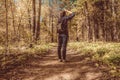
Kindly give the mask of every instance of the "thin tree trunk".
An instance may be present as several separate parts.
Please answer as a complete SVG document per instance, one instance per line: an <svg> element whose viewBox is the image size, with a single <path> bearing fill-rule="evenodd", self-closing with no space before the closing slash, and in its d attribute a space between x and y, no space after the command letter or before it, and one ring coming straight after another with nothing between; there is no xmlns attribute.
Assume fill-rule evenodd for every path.
<svg viewBox="0 0 120 80"><path fill-rule="evenodd" d="M35 39L36 27L36 0L33 0L33 5L32 3L33 7L33 42Z"/></svg>
<svg viewBox="0 0 120 80"><path fill-rule="evenodd" d="M8 4L7 6L8 3L7 2L9 1L5 0L5 4L6 14L6 53L8 53L8 45L9 47L8 42Z"/></svg>
<svg viewBox="0 0 120 80"><path fill-rule="evenodd" d="M30 11L28 7L28 16L29 28L30 32L29 30L30 34L30 47L34 46L32 44L32 27L31 20Z"/></svg>
<svg viewBox="0 0 120 80"><path fill-rule="evenodd" d="M90 22L90 18L89 14L88 5L87 1L85 1L85 10L87 21L87 31L88 29L87 38L88 38L87 41L89 42L91 38L92 34L91 36L91 30L90 26L91 28Z"/></svg>
<svg viewBox="0 0 120 80"><path fill-rule="evenodd" d="M79 41L78 32L78 25L76 25L76 41Z"/></svg>
<svg viewBox="0 0 120 80"><path fill-rule="evenodd" d="M105 2L103 0L102 11L101 10L102 14L101 12L102 16L101 14L102 20L101 25L102 33L102 41L105 41L106 40L105 33L105 23L106 25L105 20Z"/></svg>
<svg viewBox="0 0 120 80"><path fill-rule="evenodd" d="M50 10L49 18L49 22L48 33L48 37L49 35L48 40L48 41L52 41L50 40L51 36L51 12Z"/></svg>
<svg viewBox="0 0 120 80"><path fill-rule="evenodd" d="M20 32L20 28L22 20L22 16L24 15L21 15L20 19L19 17L19 22L17 31L19 32L17 32L18 38L18 43L20 40L20 35L21 37ZM22 14L22 13L21 12L21 14Z"/></svg>
<svg viewBox="0 0 120 80"><path fill-rule="evenodd" d="M54 34L53 30L54 26L53 21L53 13L52 15L52 23L51 32L52 30L51 35L52 33L51 38L51 42L54 42Z"/></svg>
<svg viewBox="0 0 120 80"><path fill-rule="evenodd" d="M36 37L36 41L40 39L40 25L41 13L41 0L39 0L39 6L38 10L39 8L38 13L38 17L37 26Z"/></svg>
<svg viewBox="0 0 120 80"><path fill-rule="evenodd" d="M11 0L10 5L11 3L11 7L12 19L13 17L12 21L14 33L14 36L16 34L15 23L15 18L14 13L13 4Z"/></svg>
<svg viewBox="0 0 120 80"><path fill-rule="evenodd" d="M115 0L112 0L112 15L114 20L113 23L113 29L114 41L117 41L117 36L118 38L117 31L116 18L117 14L116 16L115 5Z"/></svg>
<svg viewBox="0 0 120 80"><path fill-rule="evenodd" d="M50 39L51 39L51 19L52 21L51 17L51 13L52 13L51 9L50 5L51 7L50 2L50 0L49 1L49 28L50 32L49 30L48 35L50 35ZM48 40L49 40L49 39L48 38ZM52 40L50 40L50 41L51 41Z"/></svg>
<svg viewBox="0 0 120 80"><path fill-rule="evenodd" d="M9 1L5 0L5 4L6 14L5 12L6 18L6 37L5 35L6 39L5 49L6 49L4 57L4 61L6 62L6 57L8 53L9 49L8 51L9 44L8 46L8 7L7 2ZM6 69L6 66L3 67Z"/></svg>

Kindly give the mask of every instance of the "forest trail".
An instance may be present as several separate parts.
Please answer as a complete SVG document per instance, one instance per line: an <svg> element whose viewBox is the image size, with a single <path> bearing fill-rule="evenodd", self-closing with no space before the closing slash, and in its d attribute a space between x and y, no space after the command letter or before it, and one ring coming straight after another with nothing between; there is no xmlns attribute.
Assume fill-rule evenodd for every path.
<svg viewBox="0 0 120 80"><path fill-rule="evenodd" d="M20 66L4 75L2 79L1 77L0 80L108 80L106 79L101 79L102 77L106 75L102 72L102 71L106 72L104 70L100 68L95 66L95 62L93 62L86 56L84 56L80 54L75 53L74 51L68 50L67 52L67 56L68 62L64 63L63 62L59 62L57 59L57 50L56 46L53 50L52 48L52 53L50 53L41 58L42 57L38 57L34 59L33 59L24 65Z"/></svg>

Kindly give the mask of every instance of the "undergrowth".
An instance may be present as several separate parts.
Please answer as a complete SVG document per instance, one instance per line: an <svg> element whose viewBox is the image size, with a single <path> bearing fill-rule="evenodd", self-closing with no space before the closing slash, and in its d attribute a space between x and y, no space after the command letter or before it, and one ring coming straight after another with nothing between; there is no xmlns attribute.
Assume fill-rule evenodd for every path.
<svg viewBox="0 0 120 80"><path fill-rule="evenodd" d="M113 73L115 76L115 74L120 77L120 69L119 71L120 67L120 43L111 43L97 42L90 43L86 42L72 42L74 43L70 43L68 44L69 48L74 50L75 52L79 54L90 55L92 58L89 59L100 62L107 65L111 68L110 73ZM102 65L100 64L96 65L98 66Z"/></svg>

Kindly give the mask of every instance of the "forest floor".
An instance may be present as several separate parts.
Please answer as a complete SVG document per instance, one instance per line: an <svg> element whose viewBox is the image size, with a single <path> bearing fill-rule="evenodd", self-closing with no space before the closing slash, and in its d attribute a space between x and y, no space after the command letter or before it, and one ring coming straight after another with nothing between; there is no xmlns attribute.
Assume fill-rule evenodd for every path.
<svg viewBox="0 0 120 80"><path fill-rule="evenodd" d="M68 49L67 54L67 58L68 62L64 63L63 62L59 62L57 56L57 49L55 46L50 52L42 57L39 57L33 58L25 63L25 64L18 67L17 67L9 72L5 73L7 74L0 75L0 80L119 80L118 78L114 78L110 77L110 74L108 73L109 69L107 66L103 65L97 67L96 64L98 62L90 60L89 56L87 56L80 54L75 53L75 51L71 50Z"/></svg>

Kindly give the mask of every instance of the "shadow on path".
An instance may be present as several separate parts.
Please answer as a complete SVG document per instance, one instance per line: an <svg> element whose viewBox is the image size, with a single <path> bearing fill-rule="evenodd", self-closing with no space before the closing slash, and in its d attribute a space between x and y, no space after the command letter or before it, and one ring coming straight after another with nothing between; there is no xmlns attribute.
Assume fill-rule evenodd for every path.
<svg viewBox="0 0 120 80"><path fill-rule="evenodd" d="M33 59L29 62L24 65L21 66L17 68L12 71L8 72L7 74L3 75L3 78L0 78L0 80L109 80L106 78L104 76L106 75L106 72L103 70L97 67L95 67L95 62L92 61L87 57L83 55L74 53L75 52L70 52L68 51L69 55L68 53L67 56L68 62L64 63L60 62L57 61L57 56L56 49L54 49L53 48L52 53L51 53L43 57L42 59L38 57L39 58ZM104 77L104 79L102 79L103 77Z"/></svg>

